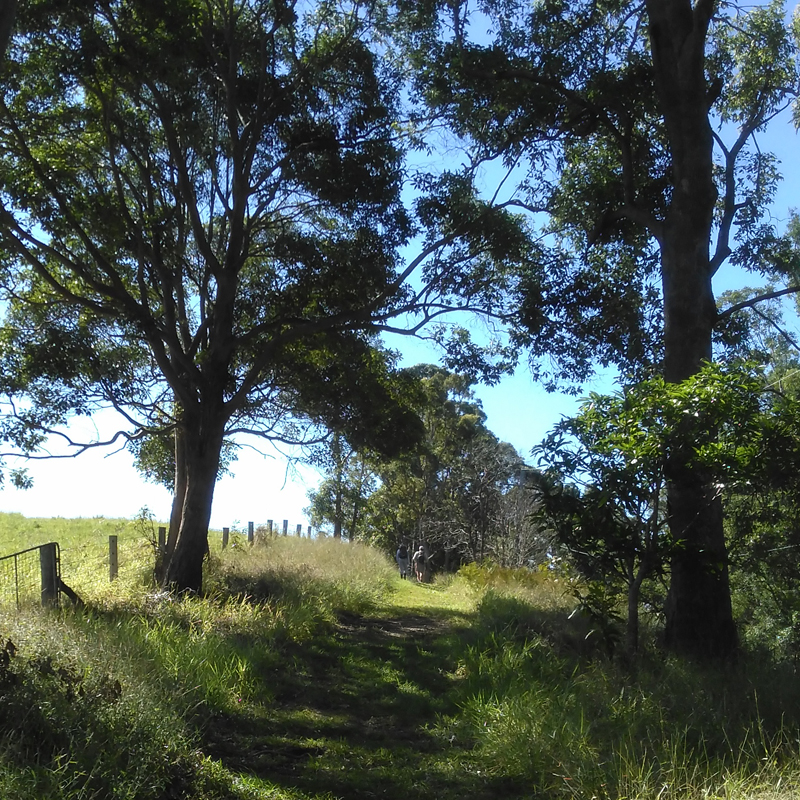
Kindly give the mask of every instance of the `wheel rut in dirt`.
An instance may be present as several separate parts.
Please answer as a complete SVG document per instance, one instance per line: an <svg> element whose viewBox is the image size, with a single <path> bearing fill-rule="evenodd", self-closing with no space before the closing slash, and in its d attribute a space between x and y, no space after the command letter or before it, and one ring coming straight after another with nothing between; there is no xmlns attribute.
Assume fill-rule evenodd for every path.
<svg viewBox="0 0 800 800"><path fill-rule="evenodd" d="M340 797L403 797L410 787L406 784L424 765L426 758L449 744L446 739L434 731L437 718L454 711L451 689L455 667L448 642L460 632L450 619L413 614L377 618L343 612L329 629L303 642L282 645L279 659L259 677L271 691L274 701L253 714L234 714L212 721L205 730L204 750L236 772L253 774L270 782L309 792L327 792Z"/></svg>
<svg viewBox="0 0 800 800"><path fill-rule="evenodd" d="M355 636L361 634L379 640L383 635L406 640L411 639L428 640L444 635L453 630L453 625L451 621L424 615L415 615L409 614L393 617L372 618L346 612L339 615L337 626L341 631Z"/></svg>

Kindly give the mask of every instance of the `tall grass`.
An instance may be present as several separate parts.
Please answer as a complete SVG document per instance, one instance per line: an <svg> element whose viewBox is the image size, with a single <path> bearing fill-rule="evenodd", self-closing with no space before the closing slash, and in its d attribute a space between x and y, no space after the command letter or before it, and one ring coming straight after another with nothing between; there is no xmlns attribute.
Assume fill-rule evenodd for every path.
<svg viewBox="0 0 800 800"><path fill-rule="evenodd" d="M4 551L58 539L62 547L62 573L87 604L83 610L66 608L58 612L0 610L0 797L24 800L130 798L135 799L264 797L197 751L197 734L218 715L270 703L272 694L262 675L280 659L280 642L306 640L341 609L359 610L371 607L387 588L392 574L386 559L367 549L334 542L275 540L254 548L235 547L213 555L207 568L209 592L204 598L177 599L152 587L152 548L139 523L122 521L34 521L0 515ZM112 584L108 579L106 549L109 532L120 536L121 578Z"/></svg>
<svg viewBox="0 0 800 800"><path fill-rule="evenodd" d="M109 519L104 517L71 519L57 518L26 518L19 514L0 514L0 557L49 542L58 542L60 551L62 579L82 597L92 598L97 595L107 594L112 597L126 596L129 592L143 589L148 586L153 570L153 540L157 535L157 524L150 520L147 510L143 509L140 517L132 520ZM118 540L119 574L118 582L112 585L109 580L109 538L113 534Z"/></svg>
<svg viewBox="0 0 800 800"><path fill-rule="evenodd" d="M237 536L223 553L213 541L205 597L177 599L151 586L152 550L141 525L119 521L57 522L59 533L14 518L15 529L63 543L65 575L88 603L84 610L0 612L0 798L75 800L117 798L128 800L236 800L394 796L415 785L419 797L553 797L619 800L789 800L800 793L800 686L792 669L746 654L733 666L700 668L662 655L652 643L634 662L616 655L612 632L576 611L568 583L553 574L474 567L425 587L397 579L387 554L337 541L274 537L249 547ZM314 786L308 793L230 771L203 753L203 741L225 719L230 726L268 721L277 764L295 752L320 752L293 762L292 786ZM367 720L377 730L406 718L405 740L369 748L369 740L348 743L341 732L362 722L342 722L343 706L335 704L328 718L314 704L304 708L303 690L335 699L345 680L349 697L380 714L382 686L407 688L413 711L403 705L401 690L387 705L389 721ZM357 613L395 618L406 613L417 631L421 614L437 617L426 636L441 636L438 646L429 638L364 638L343 639L335 625ZM103 568L109 530L124 541L122 578L111 585ZM335 789L324 778L342 774L351 780ZM423 673L434 679L439 695L416 679ZM254 758L269 765L273 756L261 746ZM325 724L333 731L322 743L315 726ZM415 736L426 745L423 754L408 749ZM286 690L300 690L286 709Z"/></svg>
<svg viewBox="0 0 800 800"><path fill-rule="evenodd" d="M552 593L553 580L528 576L524 582L493 581L489 573L478 610L477 639L465 651L459 667L460 715L440 722L442 733L464 737L472 743L471 759L490 775L512 776L534 796L658 800L705 798L793 798L800 782L800 689L792 671L745 656L738 665L699 668L652 651L633 664L608 657L607 648L595 634L589 621L569 613L569 598Z"/></svg>
<svg viewBox="0 0 800 800"><path fill-rule="evenodd" d="M285 608L290 608L300 615L311 614L314 620L295 619L291 624L300 632L320 618L332 619L337 611L363 612L374 610L392 590L394 572L385 555L369 547L330 538L314 540L280 536L261 540L256 547L235 546L221 553L214 561L208 589L230 596L249 597L259 600L278 601Z"/></svg>

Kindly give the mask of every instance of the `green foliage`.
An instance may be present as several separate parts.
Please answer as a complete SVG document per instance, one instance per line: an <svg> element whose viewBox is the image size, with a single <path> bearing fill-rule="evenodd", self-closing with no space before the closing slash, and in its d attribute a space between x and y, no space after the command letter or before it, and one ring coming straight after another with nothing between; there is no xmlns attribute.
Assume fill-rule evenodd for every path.
<svg viewBox="0 0 800 800"><path fill-rule="evenodd" d="M624 798L765 797L790 800L800 784L797 766L800 702L792 672L745 651L739 665L701 670L646 647L634 660L611 659L592 619L574 611L572 580L551 570L511 570L491 565L468 565L446 584L419 586L397 579L386 555L355 543L276 537L254 545L213 552L209 595L180 600L135 584L119 584L116 594L93 592L87 612L0 614L0 792L24 800L135 799L235 800L319 800L376 795L442 800L470 797L571 797ZM32 536L47 524L16 517L1 520ZM90 522L54 521L66 536ZM106 543L104 526L122 522L96 520L98 550Z"/></svg>
<svg viewBox="0 0 800 800"><path fill-rule="evenodd" d="M419 365L411 370L421 385L424 396L416 407L424 428L424 439L417 449L388 463L376 463L373 467L379 478L379 485L369 499L367 510L367 534L373 541L393 550L400 540L425 543L435 568L454 569L466 561L498 560L509 566L517 566L542 557L545 548L536 527L529 524L530 495L526 490L530 470L510 445L499 441L485 426L485 414L472 394L470 377L451 373L431 365Z"/></svg>
<svg viewBox="0 0 800 800"><path fill-rule="evenodd" d="M192 749L191 733L177 712L152 695L152 689L131 674L122 676L120 659L107 659L94 640L103 626L83 628L66 619L74 638L71 646L54 636L51 641L36 641L31 634L47 631L48 620L22 619L6 642L0 672L0 705L3 711L0 732L0 787L20 798L101 798L114 797L143 800L177 796L229 797L230 780L216 774L209 762ZM7 619L2 626L10 633Z"/></svg>
<svg viewBox="0 0 800 800"><path fill-rule="evenodd" d="M343 436L354 450L373 454L379 458L392 458L417 445L422 436L422 428L415 409L421 393L416 377L408 371L396 368L396 354L382 348L374 338L362 339L348 335L332 335L321 339L311 348L308 341L289 354L291 362L285 367L294 377L294 384L300 388L297 394L297 406L308 417L336 434Z"/></svg>
<svg viewBox="0 0 800 800"><path fill-rule="evenodd" d="M797 257L791 239L764 218L780 177L775 159L754 141L791 102L797 75L795 24L789 26L780 1L756 8L716 7L700 54L704 67L692 75L702 86L676 86L664 60L654 64L652 30L662 24L654 8L584 2L531 4L503 0L482 5L484 24L446 3L402 4L417 69L414 80L422 98L470 148L476 165L493 159L509 169L505 181L515 181L519 208L547 233L520 263L516 336L530 351L535 372L552 387L579 384L599 365L616 365L630 381L640 381L662 368L661 223L667 219L676 192L672 183L678 161L694 150L698 136L691 133L684 144L666 116L676 112L688 132L687 105L668 109L670 102L690 104L695 91L709 100L700 106L700 124L722 130L713 159L709 148L704 167L716 184L716 270L731 252L732 262L758 273L767 266L786 277ZM674 94L662 96L658 83L673 84Z"/></svg>
<svg viewBox="0 0 800 800"><path fill-rule="evenodd" d="M532 590L550 585L553 579L544 565L534 570L527 568L508 568L489 562L478 563L472 562L461 566L457 574L459 578L479 589L484 590L491 588L509 591L513 588L517 590L528 588ZM541 603L541 598L537 597L537 601Z"/></svg>
<svg viewBox="0 0 800 800"><path fill-rule="evenodd" d="M670 554L684 545L665 531L668 518L664 500L669 464L677 456L721 489L745 484L757 469L764 469L774 420L762 407L762 379L748 366L727 370L710 364L691 379L678 384L667 383L661 378L654 378L613 395L591 394L583 403L577 416L560 421L536 451L547 471L540 483L541 504L537 513L552 526L580 573L591 582L581 596L585 605L602 619L614 614L614 596L627 593L629 648L636 648L640 594L648 588L657 607L660 590L652 581L665 575Z"/></svg>
<svg viewBox="0 0 800 800"><path fill-rule="evenodd" d="M63 3L59 0L21 2L17 27L0 70L0 255L7 322L0 337L1 394L13 401L5 434L23 453L35 450L73 415L111 406L123 415L117 439L129 439L146 474L176 489L174 521L184 520L168 541L166 581L190 590L199 590L213 483L232 455L225 439L249 435L296 445L317 441L325 428L338 430L355 446L393 457L420 438L419 424L407 401L413 390L375 340L382 331L414 333L449 310L503 314L513 279L510 267L526 252L526 226L502 204L483 201L471 182L419 178L424 193L413 214L403 202L405 143L399 134L402 75L394 59L384 57L387 15L360 4L326 2L295 9L279 2L169 0L155 8L148 2ZM417 235L424 243L421 254L405 263L403 248ZM458 349L478 357L480 351L459 336ZM174 472L164 446L174 441ZM63 442L78 451L87 443Z"/></svg>
<svg viewBox="0 0 800 800"><path fill-rule="evenodd" d="M800 520L798 516L798 468L800 464L800 436L797 396L790 376L786 381L786 393L772 395L768 414L763 417L761 436L763 444L745 482L728 487L725 496L726 526L730 545L735 608L742 623L742 635L752 646L764 649L775 657L795 663L800 652L797 621L800 605L798 561L796 555L800 546ZM776 385L782 382L779 371L770 382Z"/></svg>
<svg viewBox="0 0 800 800"><path fill-rule="evenodd" d="M681 798L723 795L758 796L758 790L774 791L776 797L790 797L798 777L788 766L797 754L792 732L798 724L794 686L785 673L757 663L724 672L698 670L662 657L639 659L633 675L605 660L602 648L592 647L564 611L554 627L539 605L516 595L489 592L480 604L476 629L482 633L463 654L460 664L458 692L463 713L441 721L442 733L462 737L472 745L471 769L486 770L490 776L514 776L527 791L550 797L647 798ZM781 713L791 707L792 722Z"/></svg>
<svg viewBox="0 0 800 800"><path fill-rule="evenodd" d="M343 535L351 541L355 540L363 527L362 518L370 495L376 489L376 477L369 462L355 451L345 447L339 434L333 433L327 460L317 458L317 463L326 461L327 476L316 489L309 492L310 506L305 510L313 527L319 531L325 531L340 539Z"/></svg>
<svg viewBox="0 0 800 800"><path fill-rule="evenodd" d="M765 121L783 107L788 88L796 73L796 43L784 19L785 10L783 2L772 2L759 7L737 12L728 19L721 19L714 40L716 51L710 58L716 73L726 81L725 94L719 98L717 105L722 121L741 125L748 125L756 108Z"/></svg>
<svg viewBox="0 0 800 800"><path fill-rule="evenodd" d="M427 105L469 149L471 166L503 165L496 191L508 194L540 234L512 287L518 306L512 322L516 342L530 353L534 374L550 387L574 390L601 365L614 367L627 385L661 373L674 384L696 375L711 357L715 322L713 280L726 262L792 282L797 266L797 243L774 225L768 213L780 179L775 159L759 146L759 134L795 101L798 76L796 25L789 25L781 2L746 9L714 3L542 2L487 0L471 18L465 5L428 1L420 12L404 5L417 67L416 88ZM709 468L702 468L686 438L686 446L670 449L667 523L679 548L672 548L666 643L670 648L700 657L730 655L737 646L731 615L725 540ZM602 538L614 538L628 524L602 504L612 489L594 504L597 518L583 522ZM707 457L714 462L713 428L699 432ZM636 570L628 566L627 585L634 588Z"/></svg>
<svg viewBox="0 0 800 800"><path fill-rule="evenodd" d="M13 515L0 518L18 536L15 547L29 546L40 539L60 538L65 552L64 576L79 588L88 607L83 613L67 609L57 614L0 610L0 790L25 800L65 800L118 798L163 800L172 797L223 800L276 796L263 787L250 790L232 773L197 749L204 730L220 717L271 704L272 691L263 674L279 666L282 648L311 639L331 624L335 613L372 609L388 592L392 572L385 557L357 545L276 538L254 548L240 548L214 557L213 596L178 601L164 593L154 593L140 571L138 581L116 581L111 589L100 585L94 565L92 583L76 572L75 549L84 548L83 561L102 561L108 530L123 531L134 524L118 520L29 520ZM141 540L139 550L147 556L150 543Z"/></svg>
<svg viewBox="0 0 800 800"><path fill-rule="evenodd" d="M170 426L167 422L167 429L128 440L127 448L133 455L135 467L146 480L165 487L169 491L174 492L176 462L175 451L174 430L169 430ZM232 474L231 467L237 459L238 448L230 441L224 441L222 447L217 478Z"/></svg>

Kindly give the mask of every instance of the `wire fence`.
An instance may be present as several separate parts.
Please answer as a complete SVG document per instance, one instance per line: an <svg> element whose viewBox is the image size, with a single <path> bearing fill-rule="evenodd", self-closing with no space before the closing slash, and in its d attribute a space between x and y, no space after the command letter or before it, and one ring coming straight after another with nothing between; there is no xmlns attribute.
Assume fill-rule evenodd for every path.
<svg viewBox="0 0 800 800"><path fill-rule="evenodd" d="M58 604L61 592L74 601L76 596L103 583L110 585L120 578L140 582L153 578L158 554L163 553L166 541L167 528L153 525L151 530L136 529L100 537L77 538L68 536L63 548L56 543L38 545L0 557L0 610ZM262 542L272 537L289 535L312 538L312 526L305 524L291 523L287 520L269 520L265 523L250 522L243 526L236 524L221 531L211 531L209 537L209 550Z"/></svg>
<svg viewBox="0 0 800 800"><path fill-rule="evenodd" d="M0 606L21 608L35 605L58 604L58 597L60 581L60 553L57 543L49 543L20 551L0 558Z"/></svg>

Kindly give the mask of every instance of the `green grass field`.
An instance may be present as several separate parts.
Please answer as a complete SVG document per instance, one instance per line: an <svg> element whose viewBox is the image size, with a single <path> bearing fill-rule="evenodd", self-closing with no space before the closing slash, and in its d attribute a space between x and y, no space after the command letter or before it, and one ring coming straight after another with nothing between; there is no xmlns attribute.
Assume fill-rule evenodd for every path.
<svg viewBox="0 0 800 800"><path fill-rule="evenodd" d="M61 545L63 577L85 600L85 609L0 609L0 797L24 800L179 800L269 800L531 798L790 800L800 791L800 699L793 673L748 656L727 670L701 670L663 657L653 646L633 665L612 654L605 636L575 610L564 580L548 574L470 568L453 578L426 586L399 580L387 555L359 545L278 537L249 547L237 536L224 554L214 536L205 597L179 600L151 589L152 533L140 522L105 520L27 520L16 515L0 515L0 554L52 540ZM108 582L107 535L120 539L120 578Z"/></svg>

